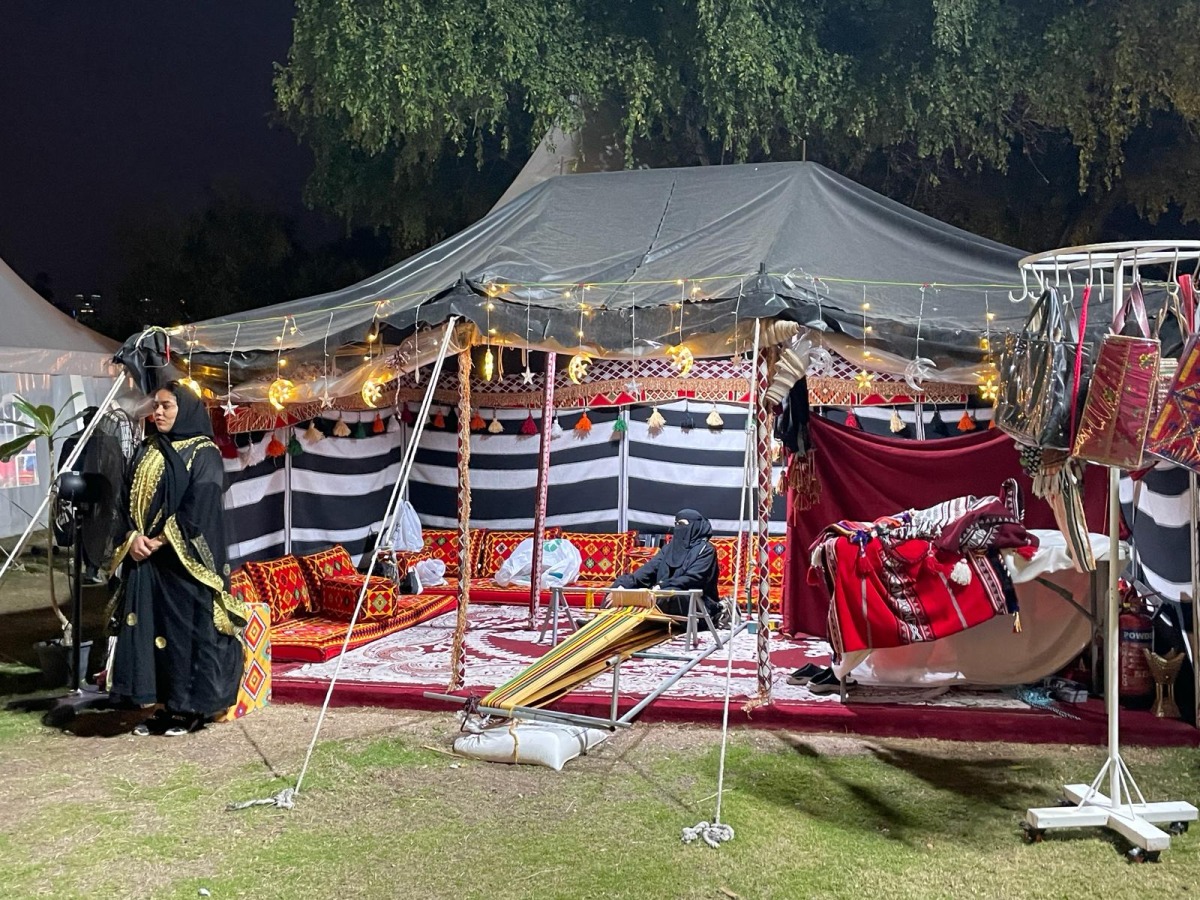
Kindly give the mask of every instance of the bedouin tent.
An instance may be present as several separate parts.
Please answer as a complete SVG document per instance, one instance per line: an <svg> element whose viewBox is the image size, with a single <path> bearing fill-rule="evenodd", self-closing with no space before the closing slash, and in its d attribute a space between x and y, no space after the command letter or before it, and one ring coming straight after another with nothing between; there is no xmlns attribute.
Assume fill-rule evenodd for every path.
<svg viewBox="0 0 1200 900"><path fill-rule="evenodd" d="M681 169L639 170L549 178L451 238L367 280L338 291L172 329L177 359L215 405L226 406L230 431L271 430L335 411L386 408L410 390L439 344L432 330L456 316L452 348L459 356L458 485L465 487L471 473L461 462L470 452L471 383L490 382L505 350L546 353L526 383L526 410L536 394L543 414L533 519L539 529L545 522L549 437L557 386L564 402L586 410L601 395L622 406L703 396L689 389L706 364L728 362L717 391L732 404L763 396L780 345L802 325L845 360L892 378L957 390L986 381L992 371L980 346L980 334L1017 328L1026 312L1005 299L1016 283L1018 252L923 216L810 162ZM754 409L753 450L759 527L769 527L770 441L766 403ZM626 360L626 394L612 385L622 379L602 364ZM281 528L296 527L287 497L279 507ZM555 354L571 356L565 376L555 378ZM484 348L471 379L470 347ZM651 395L640 382L653 380L665 394ZM594 391L595 373L609 382Z"/></svg>
<svg viewBox="0 0 1200 900"><path fill-rule="evenodd" d="M0 418L15 418L12 397L19 394L34 404L64 405L74 393L84 395L77 403L77 411L100 401L110 387L114 370L109 365L118 344L68 317L28 287L6 263L0 262ZM0 463L0 538L22 533L50 487L51 464L44 441L7 463ZM0 443L18 435L17 426L0 423Z"/></svg>

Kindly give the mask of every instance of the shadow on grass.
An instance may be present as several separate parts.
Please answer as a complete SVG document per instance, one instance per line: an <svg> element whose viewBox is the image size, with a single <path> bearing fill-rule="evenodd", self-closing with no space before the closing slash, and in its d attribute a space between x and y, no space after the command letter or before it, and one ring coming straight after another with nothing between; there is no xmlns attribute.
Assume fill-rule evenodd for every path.
<svg viewBox="0 0 1200 900"><path fill-rule="evenodd" d="M1046 804L1058 781L1053 766L1037 760L1005 758L969 759L933 755L884 745L866 745L866 755L825 756L799 737L782 733L779 738L792 752L751 758L741 754L731 755L729 766L738 793L766 804L791 809L825 826L873 834L917 848L938 840L982 848L993 846L996 840L1020 839L1019 822L1028 807Z"/></svg>

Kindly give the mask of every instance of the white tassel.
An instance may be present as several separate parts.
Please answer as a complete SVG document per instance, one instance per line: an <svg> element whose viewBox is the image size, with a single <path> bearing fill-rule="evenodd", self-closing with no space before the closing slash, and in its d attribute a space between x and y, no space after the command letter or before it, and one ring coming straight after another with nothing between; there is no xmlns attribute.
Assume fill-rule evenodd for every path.
<svg viewBox="0 0 1200 900"><path fill-rule="evenodd" d="M718 411L714 403L710 412L706 418L706 424L711 429L721 429L724 424L723 420Z"/></svg>
<svg viewBox="0 0 1200 900"><path fill-rule="evenodd" d="M965 586L970 583L972 577L970 568L964 559L960 559L953 567L950 576L951 580L961 586Z"/></svg>
<svg viewBox="0 0 1200 900"><path fill-rule="evenodd" d="M493 417L486 430L491 434L499 434L504 432L502 423L498 419L495 409L493 412Z"/></svg>
<svg viewBox="0 0 1200 900"><path fill-rule="evenodd" d="M552 439L562 437L563 431L557 414L555 414L550 431L550 435Z"/></svg>
<svg viewBox="0 0 1200 900"><path fill-rule="evenodd" d="M657 406L655 406L647 422L649 433L656 434L662 431L666 424L666 420L662 415Z"/></svg>
<svg viewBox="0 0 1200 900"><path fill-rule="evenodd" d="M895 408L893 408L889 423L889 428L892 433L898 433L904 430L905 425L898 412Z"/></svg>

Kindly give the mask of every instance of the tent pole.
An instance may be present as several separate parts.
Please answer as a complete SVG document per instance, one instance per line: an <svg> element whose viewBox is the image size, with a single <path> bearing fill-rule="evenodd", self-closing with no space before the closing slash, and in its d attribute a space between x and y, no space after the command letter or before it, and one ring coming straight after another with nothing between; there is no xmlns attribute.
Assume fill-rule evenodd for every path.
<svg viewBox="0 0 1200 900"><path fill-rule="evenodd" d="M466 675L464 641L470 597L470 580L472 565L470 550L470 529L471 499L469 473L470 453L470 423L472 416L470 381L472 368L470 349L466 348L458 353L458 375L459 387L458 410L458 464L459 486L458 496L459 574L456 623L451 650L449 691L457 690L463 686Z"/></svg>
<svg viewBox="0 0 1200 900"><path fill-rule="evenodd" d="M756 557L752 583L757 593L757 664L758 702L765 704L771 702L771 668L769 654L769 606L767 570L767 534L771 508L771 438L768 422L766 391L769 384L769 369L766 348L761 346L761 320L756 320L755 345L755 372L752 393L752 406L756 419L756 454L758 477L758 515L755 539L752 544Z"/></svg>
<svg viewBox="0 0 1200 900"><path fill-rule="evenodd" d="M102 418L115 402L116 397L127 379L123 369L115 379L106 397L101 401L96 414L84 429L79 439L61 467L61 471L70 471L82 454L92 433L96 430ZM29 523L14 546L0 565L0 583L15 561L49 505L54 492L55 485L51 483L39 507L31 517ZM51 460L52 468L55 461Z"/></svg>
<svg viewBox="0 0 1200 900"><path fill-rule="evenodd" d="M537 487L535 501L529 611L531 629L536 627L536 617L540 599L541 583L540 575L541 571L547 507L551 441L550 433L553 419L556 358L555 352L547 352L544 379L542 421L541 425Z"/></svg>

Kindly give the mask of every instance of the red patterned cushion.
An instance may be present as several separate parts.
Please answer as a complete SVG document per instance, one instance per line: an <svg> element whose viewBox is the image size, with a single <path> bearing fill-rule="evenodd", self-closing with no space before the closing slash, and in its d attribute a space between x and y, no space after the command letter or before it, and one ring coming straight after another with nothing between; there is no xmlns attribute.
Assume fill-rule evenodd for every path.
<svg viewBox="0 0 1200 900"><path fill-rule="evenodd" d="M348 629L348 622L335 620L328 617L309 615L271 626L271 650L274 661L318 662L327 660L341 653ZM347 648L354 649L385 636L428 620L454 608L455 602L453 597L423 594L412 598L413 603L391 619L362 621L357 622Z"/></svg>
<svg viewBox="0 0 1200 900"><path fill-rule="evenodd" d="M710 538L716 552L719 572L718 579L721 584L733 585L739 561L742 565L742 583L745 584L745 574L746 548L747 538L742 538L742 551L739 558L738 551L738 537L732 536Z"/></svg>
<svg viewBox="0 0 1200 900"><path fill-rule="evenodd" d="M357 572L349 553L339 544L322 551L299 557L298 561L304 574L312 598L320 598L322 594L322 584L325 578L347 575L352 575Z"/></svg>
<svg viewBox="0 0 1200 900"><path fill-rule="evenodd" d="M474 577L489 578L495 575L498 570L521 541L532 537L532 530L517 531L489 530L484 537L477 559ZM545 528L545 539L554 539L560 537L562 533L561 528L556 526Z"/></svg>
<svg viewBox="0 0 1200 900"><path fill-rule="evenodd" d="M253 562L245 564L245 570L262 600L270 605L272 622L282 622L292 617L297 610L305 611L310 610L312 605L307 583L296 557L289 555L279 559L262 562Z"/></svg>
<svg viewBox="0 0 1200 900"><path fill-rule="evenodd" d="M350 621L366 576L359 574L332 576L323 580L320 611L323 616L341 621ZM394 583L388 579L380 576L371 576L359 620L376 620L393 618L400 610L401 606L399 593Z"/></svg>
<svg viewBox="0 0 1200 900"><path fill-rule="evenodd" d="M587 533L565 532L561 536L570 542L579 550L581 557L580 575L578 579L580 583L608 585L619 575L626 571L629 551L633 546L634 534L628 531L617 533Z"/></svg>
<svg viewBox="0 0 1200 900"><path fill-rule="evenodd" d="M237 569L230 576L230 592L236 599L247 605L262 602L253 582L243 569Z"/></svg>
<svg viewBox="0 0 1200 900"><path fill-rule="evenodd" d="M424 552L431 554L433 558L441 560L446 566L445 577L450 578L458 578L459 572L460 539L457 529L423 529ZM470 544L469 555L472 571L478 556L479 545L486 531L482 529L472 529L470 533Z"/></svg>
<svg viewBox="0 0 1200 900"><path fill-rule="evenodd" d="M768 556L768 581L770 586L781 588L783 579L786 544L786 538L782 536L770 536L767 544Z"/></svg>

